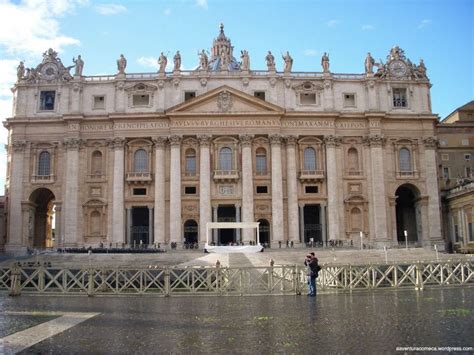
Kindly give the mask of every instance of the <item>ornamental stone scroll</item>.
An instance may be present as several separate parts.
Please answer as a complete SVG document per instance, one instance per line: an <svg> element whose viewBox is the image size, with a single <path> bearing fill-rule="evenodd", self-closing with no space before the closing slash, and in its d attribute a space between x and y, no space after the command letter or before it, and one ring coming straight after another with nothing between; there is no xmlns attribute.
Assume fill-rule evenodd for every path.
<svg viewBox="0 0 474 355"><path fill-rule="evenodd" d="M182 137L178 135L173 135L169 137L169 143L171 146L175 146L180 145L181 141L182 141Z"/></svg>
<svg viewBox="0 0 474 355"><path fill-rule="evenodd" d="M436 148L438 144L438 139L435 137L431 136L429 137L423 138L423 142L425 146L425 148L428 148L432 149Z"/></svg>
<svg viewBox="0 0 474 355"><path fill-rule="evenodd" d="M328 135L324 137L324 141L326 146L338 146L341 144L342 140L342 138L338 136L334 135Z"/></svg>
<svg viewBox="0 0 474 355"><path fill-rule="evenodd" d="M66 138L65 140L64 138L63 145L69 150L78 149L82 147L85 143L86 142L82 139L76 138Z"/></svg>
<svg viewBox="0 0 474 355"><path fill-rule="evenodd" d="M285 137L285 139L287 146L295 146L297 142L298 137L293 135L289 135Z"/></svg>
<svg viewBox="0 0 474 355"><path fill-rule="evenodd" d="M245 134L244 135L240 135L240 141L242 146L250 146L252 143L254 137L253 135Z"/></svg>
<svg viewBox="0 0 474 355"><path fill-rule="evenodd" d="M27 142L25 141L16 141L12 142L13 151L17 152L20 152L24 150L27 144Z"/></svg>
<svg viewBox="0 0 474 355"><path fill-rule="evenodd" d="M197 138L201 146L209 146L211 141L211 136L209 135L198 135Z"/></svg>
<svg viewBox="0 0 474 355"><path fill-rule="evenodd" d="M367 136L364 141L370 146L373 147L380 147L384 145L386 140L383 135L376 134L372 134L372 135Z"/></svg>
<svg viewBox="0 0 474 355"><path fill-rule="evenodd" d="M164 148L166 143L167 143L168 139L168 137L164 136L160 136L152 138L152 142L154 143L156 149L157 148Z"/></svg>
<svg viewBox="0 0 474 355"><path fill-rule="evenodd" d="M278 134L273 134L269 136L270 144L273 145L277 145L281 144L282 138L282 136Z"/></svg>
<svg viewBox="0 0 474 355"><path fill-rule="evenodd" d="M125 146L126 139L122 137L117 137L112 139L108 142L110 147L115 150L116 149L124 149L124 144Z"/></svg>

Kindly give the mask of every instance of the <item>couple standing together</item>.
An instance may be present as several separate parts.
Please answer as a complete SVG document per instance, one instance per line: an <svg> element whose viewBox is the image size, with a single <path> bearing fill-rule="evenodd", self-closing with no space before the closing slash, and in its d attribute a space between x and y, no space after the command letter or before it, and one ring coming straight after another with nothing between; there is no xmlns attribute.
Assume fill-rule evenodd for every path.
<svg viewBox="0 0 474 355"><path fill-rule="evenodd" d="M311 251L311 253L307 255L304 264L307 268L307 274L309 290L308 296L315 297L316 295L316 279L318 276L319 272L321 268L318 263L318 259L315 257L315 253Z"/></svg>

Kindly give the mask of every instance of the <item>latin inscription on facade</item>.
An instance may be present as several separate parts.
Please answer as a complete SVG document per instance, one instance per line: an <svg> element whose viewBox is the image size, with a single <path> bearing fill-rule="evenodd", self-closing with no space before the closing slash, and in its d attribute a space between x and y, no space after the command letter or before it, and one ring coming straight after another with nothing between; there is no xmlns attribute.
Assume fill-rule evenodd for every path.
<svg viewBox="0 0 474 355"><path fill-rule="evenodd" d="M232 185L219 185L219 194L224 196L233 195L234 193L234 186Z"/></svg>

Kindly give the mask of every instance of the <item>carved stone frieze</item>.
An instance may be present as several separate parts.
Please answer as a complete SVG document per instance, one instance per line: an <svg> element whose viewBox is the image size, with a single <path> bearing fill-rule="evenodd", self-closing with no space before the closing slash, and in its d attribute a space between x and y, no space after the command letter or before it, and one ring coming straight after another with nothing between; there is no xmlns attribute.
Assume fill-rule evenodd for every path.
<svg viewBox="0 0 474 355"><path fill-rule="evenodd" d="M226 90L225 90L220 93L219 94L217 100L217 105L220 111L222 112L226 112L230 110L233 104L232 96L231 93Z"/></svg>
<svg viewBox="0 0 474 355"><path fill-rule="evenodd" d="M245 134L244 135L240 135L240 139L242 146L250 146L254 137L253 135Z"/></svg>
<svg viewBox="0 0 474 355"><path fill-rule="evenodd" d="M365 143L372 147L380 147L384 145L386 141L385 137L382 135L376 134L372 134L368 136L364 139L364 141Z"/></svg>
<svg viewBox="0 0 474 355"><path fill-rule="evenodd" d="M169 144L172 146L179 146L182 140L182 137L178 135L173 135L169 137Z"/></svg>
<svg viewBox="0 0 474 355"><path fill-rule="evenodd" d="M438 139L435 137L431 136L423 139L423 142L426 148L436 148L438 144Z"/></svg>
<svg viewBox="0 0 474 355"><path fill-rule="evenodd" d="M273 134L269 136L270 143L273 145L277 145L281 144L282 138L282 136L278 134Z"/></svg>
<svg viewBox="0 0 474 355"><path fill-rule="evenodd" d="M297 142L297 138L298 140L297 136L291 135L289 135L285 137L286 143L289 146L294 146Z"/></svg>
<svg viewBox="0 0 474 355"><path fill-rule="evenodd" d="M202 87L206 87L208 80L207 78L201 78L200 81L200 83Z"/></svg>
<svg viewBox="0 0 474 355"><path fill-rule="evenodd" d="M152 138L152 140L155 146L155 148L164 148L165 145L168 140L169 139L165 136L160 136Z"/></svg>
<svg viewBox="0 0 474 355"><path fill-rule="evenodd" d="M341 144L342 140L342 138L338 136L334 135L328 135L324 137L324 141L326 146L337 146Z"/></svg>
<svg viewBox="0 0 474 355"><path fill-rule="evenodd" d="M13 150L16 152L20 152L24 150L27 144L27 142L25 141L13 141L12 144Z"/></svg>
<svg viewBox="0 0 474 355"><path fill-rule="evenodd" d="M79 138L67 138L63 140L63 145L69 150L78 149L82 147L85 143L85 141Z"/></svg>
<svg viewBox="0 0 474 355"><path fill-rule="evenodd" d="M197 138L201 146L209 146L211 141L211 136L209 135L198 135Z"/></svg>
<svg viewBox="0 0 474 355"><path fill-rule="evenodd" d="M122 137L115 137L109 141L109 144L112 149L123 149L126 142L126 139Z"/></svg>

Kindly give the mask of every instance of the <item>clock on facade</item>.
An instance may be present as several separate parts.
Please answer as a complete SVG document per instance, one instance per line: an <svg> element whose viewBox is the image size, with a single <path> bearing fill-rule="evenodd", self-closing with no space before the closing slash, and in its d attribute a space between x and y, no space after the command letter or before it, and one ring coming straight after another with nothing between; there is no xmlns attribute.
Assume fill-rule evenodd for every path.
<svg viewBox="0 0 474 355"><path fill-rule="evenodd" d="M403 61L399 60L394 60L389 64L389 68L390 72L393 76L400 77L406 74L407 68L406 64Z"/></svg>

